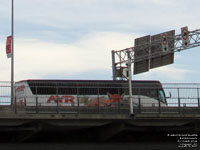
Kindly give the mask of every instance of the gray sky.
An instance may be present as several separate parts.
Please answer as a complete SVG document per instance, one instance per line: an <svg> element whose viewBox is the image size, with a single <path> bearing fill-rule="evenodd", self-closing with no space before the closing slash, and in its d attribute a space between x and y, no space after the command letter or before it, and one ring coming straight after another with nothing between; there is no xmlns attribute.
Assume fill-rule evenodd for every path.
<svg viewBox="0 0 200 150"><path fill-rule="evenodd" d="M111 50L118 50L133 46L134 39L145 35L152 35L174 29L176 30L176 34L180 34L180 28L187 25L190 30L200 29L200 14L199 12L200 0L107 0L15 0L15 80L36 79L112 79L111 56ZM149 72L134 76L133 79L161 80L163 82L200 82L199 60L200 52L200 47L191 49L175 54L175 64L153 69ZM11 0L0 0L0 66L1 72L0 77L2 81L10 81L10 59L7 59L5 52L6 37L11 34Z"/></svg>

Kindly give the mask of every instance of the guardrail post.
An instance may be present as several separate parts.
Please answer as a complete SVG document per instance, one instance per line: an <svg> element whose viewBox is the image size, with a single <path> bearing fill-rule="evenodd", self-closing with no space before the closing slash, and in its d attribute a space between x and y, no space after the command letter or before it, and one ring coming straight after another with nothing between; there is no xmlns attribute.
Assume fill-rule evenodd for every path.
<svg viewBox="0 0 200 150"><path fill-rule="evenodd" d="M118 93L119 97L118 98L118 113L120 114L121 113L120 106L121 105L120 100L120 91L118 87ZM123 98L122 96L121 98Z"/></svg>
<svg viewBox="0 0 200 150"><path fill-rule="evenodd" d="M58 86L56 84L56 96L57 108L57 113L59 113L59 101L58 90Z"/></svg>
<svg viewBox="0 0 200 150"><path fill-rule="evenodd" d="M178 92L178 111L180 114L180 97L179 92L179 88L177 88Z"/></svg>
<svg viewBox="0 0 200 150"><path fill-rule="evenodd" d="M139 110L139 114L141 114L141 101L140 94L138 98L139 102L139 106L138 104Z"/></svg>
<svg viewBox="0 0 200 150"><path fill-rule="evenodd" d="M140 92L140 88L137 90L139 90L139 94L137 95L139 95L138 100L138 108L139 106L138 110L139 108L139 113L141 113L141 103Z"/></svg>
<svg viewBox="0 0 200 150"><path fill-rule="evenodd" d="M99 92L99 88L97 89L98 99L98 113L100 113L100 103Z"/></svg>
<svg viewBox="0 0 200 150"><path fill-rule="evenodd" d="M16 86L13 87L14 89L15 87L15 92L14 96L15 94L14 101L14 105L15 115L17 112L17 103L16 90ZM12 98L11 99L13 100L13 97L11 95ZM12 88L12 87L11 87L11 88Z"/></svg>
<svg viewBox="0 0 200 150"><path fill-rule="evenodd" d="M37 92L38 94L37 89L37 85L36 87L36 112L38 115L38 97Z"/></svg>
<svg viewBox="0 0 200 150"><path fill-rule="evenodd" d="M158 109L160 110L158 110L160 115L161 111L161 100L158 95L158 97L159 105L158 103L159 107ZM158 91L158 89L156 89L157 93ZM158 94L159 94L160 93L158 93Z"/></svg>
<svg viewBox="0 0 200 150"><path fill-rule="evenodd" d="M161 111L161 103L159 98L159 109L158 107L159 111L158 109L160 115Z"/></svg>
<svg viewBox="0 0 200 150"><path fill-rule="evenodd" d="M78 104L77 111L78 115L80 112L80 106L79 93L79 88L77 88L77 106Z"/></svg>
<svg viewBox="0 0 200 150"><path fill-rule="evenodd" d="M200 98L199 95L200 97L199 92L199 88L197 88L198 101L198 110L200 113Z"/></svg>

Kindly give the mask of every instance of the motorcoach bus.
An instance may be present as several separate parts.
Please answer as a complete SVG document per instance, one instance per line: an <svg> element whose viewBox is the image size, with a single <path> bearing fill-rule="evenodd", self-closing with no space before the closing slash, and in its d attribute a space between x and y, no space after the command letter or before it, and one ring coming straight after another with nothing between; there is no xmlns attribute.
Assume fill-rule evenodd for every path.
<svg viewBox="0 0 200 150"><path fill-rule="evenodd" d="M22 81L16 82L15 87L15 100L17 105L30 106L61 106L65 107L70 106L102 106L100 107L109 106L113 107L118 104L123 105L129 105L129 96L128 81L99 80L24 80ZM132 81L133 103L134 107L139 105L142 106L167 106L167 103L164 91L160 82L158 81Z"/></svg>

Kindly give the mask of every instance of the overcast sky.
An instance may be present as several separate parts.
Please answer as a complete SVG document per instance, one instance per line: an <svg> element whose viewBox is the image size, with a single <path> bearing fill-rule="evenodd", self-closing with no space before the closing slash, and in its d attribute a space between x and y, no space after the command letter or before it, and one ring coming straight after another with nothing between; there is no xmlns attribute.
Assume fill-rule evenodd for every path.
<svg viewBox="0 0 200 150"><path fill-rule="evenodd" d="M176 34L180 34L180 28L186 26L192 31L200 28L200 13L199 8L200 4L200 0L107 0L15 0L15 77L16 81L27 79L112 79L111 56L111 50L118 50L133 46L134 39L142 36L156 34L174 29L176 30ZM171 65L150 70L149 72L134 76L133 79L144 80L159 80L163 82L196 82L200 83L200 47L187 50L175 54L175 63ZM6 41L6 37L11 34L11 0L0 0L0 81L10 81L10 59L7 59L5 51Z"/></svg>

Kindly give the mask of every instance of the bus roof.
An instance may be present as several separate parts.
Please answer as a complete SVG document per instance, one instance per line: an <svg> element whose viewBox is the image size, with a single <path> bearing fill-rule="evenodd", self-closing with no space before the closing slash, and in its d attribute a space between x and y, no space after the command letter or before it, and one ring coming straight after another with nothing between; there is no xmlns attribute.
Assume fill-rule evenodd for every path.
<svg viewBox="0 0 200 150"><path fill-rule="evenodd" d="M114 86L112 85L119 87L124 85L125 87L128 83L127 81L117 80L54 80L34 79L30 79L28 80L24 80L17 82L16 83L16 84L24 82L27 82L29 85L34 86L68 86L102 86L100 85L109 86ZM160 81L154 80L133 80L132 83L133 85L131 86L142 87L161 87L161 85Z"/></svg>
<svg viewBox="0 0 200 150"><path fill-rule="evenodd" d="M22 80L17 82L126 82L128 81L122 80L70 80L54 79L30 79L26 80ZM156 80L132 80L132 82L140 83L145 82L145 83L147 82L152 83L156 83L156 82L160 83L160 81Z"/></svg>

